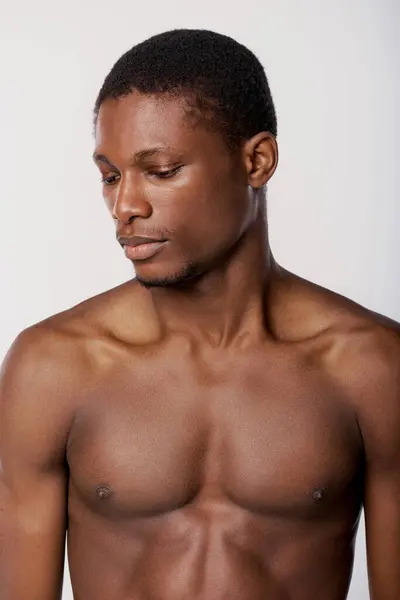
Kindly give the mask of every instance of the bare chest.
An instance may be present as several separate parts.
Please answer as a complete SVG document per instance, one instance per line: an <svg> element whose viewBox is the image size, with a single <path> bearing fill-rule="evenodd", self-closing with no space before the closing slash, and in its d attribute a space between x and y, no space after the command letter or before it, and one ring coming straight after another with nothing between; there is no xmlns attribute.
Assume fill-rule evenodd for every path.
<svg viewBox="0 0 400 600"><path fill-rule="evenodd" d="M67 455L70 469L70 498L106 515L130 518L164 514L195 502L229 503L256 513L286 517L311 517L324 507L333 507L349 493L357 478L360 462L360 447L355 420L339 393L325 378L312 371L274 369L246 363L217 376L181 365L173 369L139 368L130 374L115 372L115 378L105 378L85 401L77 414L70 436Z"/></svg>

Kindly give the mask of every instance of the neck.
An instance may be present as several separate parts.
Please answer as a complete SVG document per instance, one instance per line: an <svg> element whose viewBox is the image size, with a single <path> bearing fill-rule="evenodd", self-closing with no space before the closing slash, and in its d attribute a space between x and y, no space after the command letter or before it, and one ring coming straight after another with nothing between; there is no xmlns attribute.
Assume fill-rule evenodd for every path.
<svg viewBox="0 0 400 600"><path fill-rule="evenodd" d="M154 288L150 290L154 307L165 331L182 333L204 345L214 348L233 346L248 346L266 337L266 294L271 278L278 267L273 259L268 240L266 212L264 203L259 203L262 205L254 222L242 237L230 259L206 274L193 284L180 288Z"/></svg>

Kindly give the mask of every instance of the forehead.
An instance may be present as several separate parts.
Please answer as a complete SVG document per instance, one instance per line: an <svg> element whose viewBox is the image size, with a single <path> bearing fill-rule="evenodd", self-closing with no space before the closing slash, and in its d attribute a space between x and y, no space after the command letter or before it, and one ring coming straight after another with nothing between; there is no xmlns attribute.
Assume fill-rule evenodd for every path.
<svg viewBox="0 0 400 600"><path fill-rule="evenodd" d="M96 148L105 152L116 152L122 156L154 146L166 146L178 152L205 152L216 151L225 153L225 146L221 136L203 125L201 120L189 115L189 106L183 97L174 98L165 94L155 95L142 94L136 91L117 99L106 99L100 107L95 130Z"/></svg>

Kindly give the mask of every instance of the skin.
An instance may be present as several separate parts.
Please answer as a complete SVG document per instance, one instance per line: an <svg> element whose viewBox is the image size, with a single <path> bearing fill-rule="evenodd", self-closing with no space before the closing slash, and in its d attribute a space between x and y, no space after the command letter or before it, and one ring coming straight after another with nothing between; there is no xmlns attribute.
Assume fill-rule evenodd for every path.
<svg viewBox="0 0 400 600"><path fill-rule="evenodd" d="M146 235L169 240L153 258L134 262L136 278L22 331L3 361L0 389L0 580L1 600L55 600L61 593L65 535L68 531L69 564L75 600L223 600L345 600L352 571L354 543L362 505L365 509L369 576L372 600L400 599L400 325L293 274L277 264L269 247L264 206L264 187L276 169L278 153L275 139L263 131L244 143L235 155L226 150L221 136L188 119L183 100L133 94L117 100L107 100L101 107L96 130L96 162L105 180L103 195L119 236ZM172 149L133 161L135 153L162 145ZM155 173L181 167L166 179Z"/></svg>

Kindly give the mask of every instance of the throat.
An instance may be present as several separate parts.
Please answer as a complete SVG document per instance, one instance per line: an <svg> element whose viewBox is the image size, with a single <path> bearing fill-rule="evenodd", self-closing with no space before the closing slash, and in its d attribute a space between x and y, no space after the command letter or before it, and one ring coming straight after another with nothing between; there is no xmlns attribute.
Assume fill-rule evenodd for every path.
<svg viewBox="0 0 400 600"><path fill-rule="evenodd" d="M235 285L231 283L210 286L182 291L168 290L154 290L153 301L156 312L162 324L162 328L168 333L180 333L211 349L219 349L257 344L269 337L268 326L268 293L272 278L266 278L258 282L239 283Z"/></svg>

